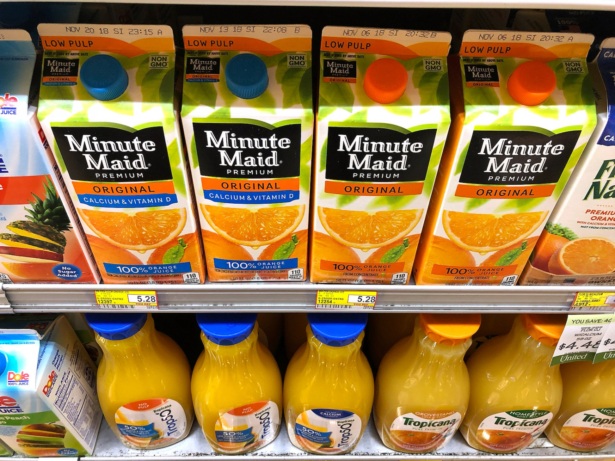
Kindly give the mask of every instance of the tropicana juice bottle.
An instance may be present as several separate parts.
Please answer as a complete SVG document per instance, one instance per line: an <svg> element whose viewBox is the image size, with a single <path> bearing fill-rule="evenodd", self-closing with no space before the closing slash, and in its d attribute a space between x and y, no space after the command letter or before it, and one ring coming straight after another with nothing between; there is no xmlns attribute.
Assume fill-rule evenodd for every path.
<svg viewBox="0 0 615 461"><path fill-rule="evenodd" d="M165 447L181 441L189 434L194 417L190 389L190 367L184 352L171 338L155 329L154 322L150 314L140 313L103 313L99 314L86 314L86 320L96 332L96 341L103 351L103 357L99 365L97 379L99 401L108 425L125 446L135 449L155 449Z"/></svg>
<svg viewBox="0 0 615 461"><path fill-rule="evenodd" d="M555 347L564 328L566 317L561 315L521 314L515 321L511 330L508 334L491 339L474 352L467 362L470 379L470 400L468 409L460 431L470 446L479 450L495 453L512 453L528 447L546 428L560 408L562 397L562 382L559 366L549 366Z"/></svg>
<svg viewBox="0 0 615 461"><path fill-rule="evenodd" d="M374 393L373 375L368 362L361 349L365 326L367 322L367 314L351 313L308 314L307 342L299 348L289 363L284 381L284 411L289 438L293 445L310 453L331 455L349 452L356 446L367 426L371 412Z"/></svg>
<svg viewBox="0 0 615 461"><path fill-rule="evenodd" d="M197 314L197 320L202 331L201 338L205 347L195 365L192 380L192 394L196 415L205 437L214 451L224 454L242 454L257 450L272 442L278 435L281 423L282 393L282 378L277 364L271 353L258 339L257 314L230 314Z"/></svg>
<svg viewBox="0 0 615 461"><path fill-rule="evenodd" d="M563 396L560 410L547 430L546 434L550 442L559 447L570 450L579 451L595 451L605 449L615 441L615 361L605 361L594 364L587 362L579 362L567 363L560 366L563 384Z"/></svg>
<svg viewBox="0 0 615 461"><path fill-rule="evenodd" d="M470 382L464 356L472 342L471 337L478 330L480 323L480 314L421 314L416 320L413 335L398 342L385 356L380 365L377 376L374 409L374 419L377 431L384 444L394 450L410 453L423 453L437 450L449 442L461 424L466 412L470 395Z"/></svg>

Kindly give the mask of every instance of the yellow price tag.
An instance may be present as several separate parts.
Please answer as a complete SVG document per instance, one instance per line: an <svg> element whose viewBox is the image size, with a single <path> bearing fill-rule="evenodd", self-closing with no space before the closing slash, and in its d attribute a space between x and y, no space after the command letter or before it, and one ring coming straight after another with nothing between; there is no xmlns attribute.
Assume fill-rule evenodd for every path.
<svg viewBox="0 0 615 461"><path fill-rule="evenodd" d="M149 310L158 309L158 303L156 291L110 291L96 291L95 294L98 307L102 309L129 309L131 310L136 309L140 310L142 309Z"/></svg>
<svg viewBox="0 0 615 461"><path fill-rule="evenodd" d="M597 311L610 311L615 310L615 292L578 292L570 310Z"/></svg>
<svg viewBox="0 0 615 461"><path fill-rule="evenodd" d="M317 291L316 309L345 310L356 311L373 310L375 306L377 298L377 292L373 291Z"/></svg>

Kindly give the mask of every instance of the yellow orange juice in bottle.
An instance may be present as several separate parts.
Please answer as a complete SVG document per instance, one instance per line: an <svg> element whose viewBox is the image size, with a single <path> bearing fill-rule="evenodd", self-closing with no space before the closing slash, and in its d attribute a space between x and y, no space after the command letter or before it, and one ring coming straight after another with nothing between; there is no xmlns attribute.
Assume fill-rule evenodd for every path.
<svg viewBox="0 0 615 461"><path fill-rule="evenodd" d="M562 380L558 365L550 367L550 362L567 318L561 315L523 314L518 316L508 334L491 339L473 353L467 362L470 379L470 400L468 409L460 431L472 448L493 453L512 453L528 447L546 428L559 410L562 398Z"/></svg>
<svg viewBox="0 0 615 461"><path fill-rule="evenodd" d="M96 340L103 352L103 357L99 365L97 377L98 395L101 407L108 425L125 446L135 449L155 449L165 447L183 440L189 433L194 417L190 389L190 367L184 352L171 338L156 330L151 315L143 313L103 313L99 314L86 314L86 320L96 332Z"/></svg>
<svg viewBox="0 0 615 461"><path fill-rule="evenodd" d="M605 361L594 364L580 361L561 365L561 371L563 383L563 396L560 410L547 430L546 434L550 442L559 447L570 450L579 451L595 451L603 449L615 442L615 361Z"/></svg>
<svg viewBox="0 0 615 461"><path fill-rule="evenodd" d="M410 453L421 453L434 451L444 446L456 432L466 412L470 395L470 384L464 356L472 342L471 337L478 330L480 323L480 314L421 314L416 321L413 335L398 342L384 357L377 374L374 410L375 426L385 446L394 450Z"/></svg>
<svg viewBox="0 0 615 461"><path fill-rule="evenodd" d="M320 313L308 314L307 341L294 355L287 369L284 386L284 409L289 438L293 445L308 452L318 454L341 454L351 451L359 441L369 421L374 393L374 383L371 368L361 349L365 326L367 322L367 314L357 313Z"/></svg>
<svg viewBox="0 0 615 461"><path fill-rule="evenodd" d="M196 362L192 378L192 393L196 416L206 438L214 451L225 454L240 454L255 451L272 442L278 435L280 426L282 398L282 379L277 363L265 345L258 341L258 331L257 314L197 314L197 320L202 331L201 336L205 349Z"/></svg>

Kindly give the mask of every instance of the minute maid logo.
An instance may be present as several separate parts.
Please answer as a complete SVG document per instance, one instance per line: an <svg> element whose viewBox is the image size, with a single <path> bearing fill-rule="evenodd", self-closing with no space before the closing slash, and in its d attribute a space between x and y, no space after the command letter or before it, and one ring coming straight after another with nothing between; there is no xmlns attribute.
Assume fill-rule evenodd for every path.
<svg viewBox="0 0 615 461"><path fill-rule="evenodd" d="M9 371L7 374L7 386L11 387L14 386L28 386L30 379L30 374L24 371L19 372Z"/></svg>
<svg viewBox="0 0 615 461"><path fill-rule="evenodd" d="M17 97L11 96L8 92L4 96L0 96L0 115L17 115L17 105L18 101Z"/></svg>

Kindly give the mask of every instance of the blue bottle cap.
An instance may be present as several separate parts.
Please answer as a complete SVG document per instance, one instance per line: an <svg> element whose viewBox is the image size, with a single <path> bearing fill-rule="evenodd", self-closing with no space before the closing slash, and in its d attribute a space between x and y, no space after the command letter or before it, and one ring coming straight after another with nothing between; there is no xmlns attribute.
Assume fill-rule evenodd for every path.
<svg viewBox="0 0 615 461"><path fill-rule="evenodd" d="M197 322L209 341L219 345L225 346L237 344L248 338L254 328L257 317L257 313L202 313L197 315Z"/></svg>
<svg viewBox="0 0 615 461"><path fill-rule="evenodd" d="M122 340L131 337L141 330L147 319L147 313L89 313L85 315L87 323L102 337L109 340Z"/></svg>
<svg viewBox="0 0 615 461"><path fill-rule="evenodd" d="M245 53L237 55L228 61L225 71L226 84L230 92L236 96L243 99L252 99L258 97L266 91L268 84L268 79L267 68L264 62L258 57L252 54Z"/></svg>
<svg viewBox="0 0 615 461"><path fill-rule="evenodd" d="M368 316L364 313L311 313L307 315L310 326L315 337L324 344L334 347L342 347L354 342L366 326Z"/></svg>
<svg viewBox="0 0 615 461"><path fill-rule="evenodd" d="M0 376L4 373L8 364L8 358L5 352L0 352Z"/></svg>
<svg viewBox="0 0 615 461"><path fill-rule="evenodd" d="M119 97L125 92L129 82L127 73L118 60L112 56L103 54L90 57L82 64L79 74L81 82L89 94L96 99L103 101L110 101Z"/></svg>

